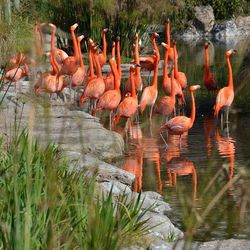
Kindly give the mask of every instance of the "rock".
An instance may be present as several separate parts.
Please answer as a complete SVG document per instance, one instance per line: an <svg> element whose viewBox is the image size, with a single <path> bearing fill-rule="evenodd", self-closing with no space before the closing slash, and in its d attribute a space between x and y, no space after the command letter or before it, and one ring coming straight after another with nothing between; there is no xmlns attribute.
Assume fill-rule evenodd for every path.
<svg viewBox="0 0 250 250"><path fill-rule="evenodd" d="M164 215L160 214L157 214L149 211L145 213L145 215L140 219L143 220L149 220L146 222L146 226L150 227L154 227L153 228L149 230L151 236L155 238L156 237L161 239L165 241L173 241L183 237L183 232L174 226L168 217Z"/></svg>
<svg viewBox="0 0 250 250"><path fill-rule="evenodd" d="M112 188L112 196L114 197L118 197L120 195L127 195L131 193L132 192L130 188L126 185L118 181L112 181L108 182L103 182L99 183L99 187L105 195L109 194Z"/></svg>
<svg viewBox="0 0 250 250"><path fill-rule="evenodd" d="M186 41L195 41L199 40L202 35L203 34L200 34L192 23L190 22L188 27L185 31L181 32L180 33L176 35L178 39L180 39Z"/></svg>
<svg viewBox="0 0 250 250"><path fill-rule="evenodd" d="M195 12L194 25L197 29L205 33L207 33L211 31L214 25L215 19L213 9L210 5L205 5L207 6L196 6L194 9Z"/></svg>
<svg viewBox="0 0 250 250"><path fill-rule="evenodd" d="M134 175L128 172L109 164L102 161L96 158L89 154L86 154L80 157L79 157L78 153L73 152L71 152L66 155L71 159L71 164L69 170L71 172L86 171L88 175L92 176L96 175L96 180L99 182L120 181L119 182L126 185L131 186L135 179Z"/></svg>
<svg viewBox="0 0 250 250"><path fill-rule="evenodd" d="M200 246L196 249L203 250L250 250L250 240L249 240L230 239L226 240L220 240L205 242L198 245Z"/></svg>
<svg viewBox="0 0 250 250"><path fill-rule="evenodd" d="M248 27L250 30L250 16L242 17L243 16L238 16L235 20L235 25L236 23L237 27Z"/></svg>
<svg viewBox="0 0 250 250"><path fill-rule="evenodd" d="M156 238L150 245L148 249L149 250L172 250L173 248L173 243L166 242L162 240Z"/></svg>

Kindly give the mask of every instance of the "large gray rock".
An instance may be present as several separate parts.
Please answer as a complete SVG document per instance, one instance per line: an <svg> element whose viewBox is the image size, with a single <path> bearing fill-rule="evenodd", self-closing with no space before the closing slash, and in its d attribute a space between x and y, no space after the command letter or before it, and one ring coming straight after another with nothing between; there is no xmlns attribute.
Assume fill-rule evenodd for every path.
<svg viewBox="0 0 250 250"><path fill-rule="evenodd" d="M149 227L154 227L148 231L151 235L151 237L156 237L161 239L165 241L173 241L179 239L183 237L183 232L174 226L168 217L164 215L160 214L157 214L149 211L145 213L145 214L142 218L142 220L148 220L145 224Z"/></svg>
<svg viewBox="0 0 250 250"><path fill-rule="evenodd" d="M193 22L189 22L187 29L184 30L186 31L181 32L176 35L177 38L188 42L193 41L198 41L201 37L202 36L201 32L198 32L196 28L192 23Z"/></svg>
<svg viewBox="0 0 250 250"><path fill-rule="evenodd" d="M226 240L221 240L205 242L200 244L198 248L200 250L250 250L250 240L243 240L233 239L230 239Z"/></svg>
<svg viewBox="0 0 250 250"><path fill-rule="evenodd" d="M240 16L238 16L235 20L235 22L238 28L239 27L243 27L248 28L250 29L250 16L244 16L246 17Z"/></svg>
<svg viewBox="0 0 250 250"><path fill-rule="evenodd" d="M71 160L71 164L69 170L71 172L87 171L86 172L87 174L91 176L96 176L96 180L99 182L104 182L117 181L121 183L126 185L131 186L135 179L134 175L126 171L109 164L102 161L96 158L89 154L81 155L80 153L74 152L73 153L72 151L67 153L68 158ZM123 191L120 184L119 189ZM125 186L123 185L122 185L123 188Z"/></svg>
<svg viewBox="0 0 250 250"><path fill-rule="evenodd" d="M196 6L194 9L195 13L194 24L196 28L205 33L207 33L211 31L214 25L215 19L213 9L210 5L205 5L207 6Z"/></svg>

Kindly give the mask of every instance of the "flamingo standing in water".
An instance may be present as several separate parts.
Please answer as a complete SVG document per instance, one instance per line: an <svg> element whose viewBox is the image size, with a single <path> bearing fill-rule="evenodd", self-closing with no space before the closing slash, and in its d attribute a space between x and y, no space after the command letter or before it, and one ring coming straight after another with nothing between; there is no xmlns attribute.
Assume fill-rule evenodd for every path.
<svg viewBox="0 0 250 250"><path fill-rule="evenodd" d="M217 85L214 73L210 72L209 69L209 53L208 46L209 48L209 43L205 43L204 47L205 49L205 66L203 76L203 81L205 85L205 86L208 91L215 90L217 89Z"/></svg>
<svg viewBox="0 0 250 250"><path fill-rule="evenodd" d="M105 85L105 91L112 90L114 89L114 76L112 70L110 70L112 71L108 73L104 79ZM115 50L116 46L115 42L112 43L111 58L115 58Z"/></svg>
<svg viewBox="0 0 250 250"><path fill-rule="evenodd" d="M98 59L97 48L95 47L91 47L92 52L94 57L94 60L97 67L97 77L95 77L89 80L85 89L85 90L80 98L80 105L84 105L82 104L88 99L92 98L96 100L98 100L105 90L105 84L103 78L100 64Z"/></svg>
<svg viewBox="0 0 250 250"><path fill-rule="evenodd" d="M155 67L155 65L154 65L156 61L155 60L155 55L150 55L142 57L139 58L142 71L144 69L149 71L148 82L150 78L151 71L153 71ZM158 50L156 43L156 38L159 37L159 34L155 32L154 31L152 38L153 48L154 50Z"/></svg>
<svg viewBox="0 0 250 250"><path fill-rule="evenodd" d="M142 90L143 85L142 84L141 74L140 72L141 68L140 67L136 67L135 73L134 75L135 87L137 92ZM136 34L136 38L134 50L134 63L136 64L140 64L139 51L139 37L137 32ZM124 93L127 94L125 93L131 92L131 87L130 78L128 78L125 85L125 89Z"/></svg>
<svg viewBox="0 0 250 250"><path fill-rule="evenodd" d="M140 107L142 114L144 110L146 106L146 105L151 106L150 115L150 120L151 122L153 107L154 105L158 95L158 64L160 59L160 55L158 50L159 49L155 50L155 57L154 70L154 74L152 86L149 86L144 89L142 95L140 102Z"/></svg>
<svg viewBox="0 0 250 250"><path fill-rule="evenodd" d="M159 113L165 116L169 116L174 110L175 112L175 99L176 93L174 83L174 72L172 68L171 77L171 92L170 96L163 96L158 103L155 109L155 112L158 113Z"/></svg>
<svg viewBox="0 0 250 250"><path fill-rule="evenodd" d="M113 120L113 124L116 125L121 117L130 118L135 115L136 111L137 113L138 103L138 99L136 93L135 87L134 76L133 76L135 72L136 67L140 67L141 66L136 64L131 66L130 67L130 74L131 92L131 96L126 97L120 104L118 108L118 111Z"/></svg>
<svg viewBox="0 0 250 250"><path fill-rule="evenodd" d="M174 50L172 46L171 48L170 29L170 20L168 19L166 23L165 29L166 33L166 42L169 47L168 59L172 62L170 63L174 63ZM176 51L176 56L178 59L178 55Z"/></svg>
<svg viewBox="0 0 250 250"><path fill-rule="evenodd" d="M214 110L214 115L217 120L219 112L224 106L226 109L226 120L227 124L228 122L229 109L234 99L234 87L233 78L232 67L230 61L230 55L237 51L233 50L235 49L231 49L227 51L226 50L225 54L228 70L228 86L221 89L219 91L217 95L216 102ZM223 118L221 115L222 120L223 122Z"/></svg>
<svg viewBox="0 0 250 250"><path fill-rule="evenodd" d="M95 115L96 111L99 110L104 109L108 109L110 112L109 118L110 122L110 129L111 127L111 117L112 113L118 106L121 100L120 83L120 79L116 64L115 59L116 58L112 57L109 62L111 67L112 72L114 76L114 81L115 87L113 90L109 90L104 93L100 98L98 102L97 107L93 110L92 115Z"/></svg>
<svg viewBox="0 0 250 250"><path fill-rule="evenodd" d="M68 56L68 54L64 51L58 48L55 48L55 40L56 26L54 24L50 23L49 22L49 27L53 28L52 29L51 40L51 50L53 53L55 57L55 59L57 62L57 63L61 65L63 62Z"/></svg>
<svg viewBox="0 0 250 250"><path fill-rule="evenodd" d="M102 45L103 51L100 53L98 55L99 65L100 63L101 68L106 64L107 56L107 46L106 37L106 33L108 30L106 27L104 30L103 28L102 35Z"/></svg>
<svg viewBox="0 0 250 250"><path fill-rule="evenodd" d="M185 89L187 86L187 78L185 74L185 73L178 71L178 63L177 54L176 43L174 40L173 44L174 54L174 63L175 69L174 67L175 78L179 83L181 85L182 89Z"/></svg>
<svg viewBox="0 0 250 250"><path fill-rule="evenodd" d="M200 89L200 85L192 85L194 86L190 86L189 90L190 90L192 106L191 109L191 117L181 116L177 116L171 119L162 126L161 125L160 131L161 133L161 130L166 128L169 132L170 134L179 135L181 140L181 135L186 132L191 128L192 128L195 118L195 111L196 113L195 104L194 94L193 92L198 89ZM167 145L166 141L164 139L160 132L160 134L162 138L166 144Z"/></svg>

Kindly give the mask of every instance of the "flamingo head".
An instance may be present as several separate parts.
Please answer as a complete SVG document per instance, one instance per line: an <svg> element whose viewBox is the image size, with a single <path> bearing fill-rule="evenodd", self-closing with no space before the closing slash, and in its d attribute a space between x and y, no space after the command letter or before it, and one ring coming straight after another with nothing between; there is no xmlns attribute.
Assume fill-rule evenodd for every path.
<svg viewBox="0 0 250 250"><path fill-rule="evenodd" d="M56 26L54 24L50 23L49 22L49 27L53 29L56 29Z"/></svg>
<svg viewBox="0 0 250 250"><path fill-rule="evenodd" d="M79 36L77 38L78 42L80 42L84 39L84 35Z"/></svg>
<svg viewBox="0 0 250 250"><path fill-rule="evenodd" d="M192 85L192 87L191 85L189 89L190 91L191 92L192 92L196 90L200 89L200 85Z"/></svg>
<svg viewBox="0 0 250 250"><path fill-rule="evenodd" d="M153 33L153 38L159 37L159 34L156 32Z"/></svg>
<svg viewBox="0 0 250 250"><path fill-rule="evenodd" d="M230 56L232 54L238 52L236 50L232 48L232 49L229 50L225 52L225 56Z"/></svg>
<svg viewBox="0 0 250 250"><path fill-rule="evenodd" d="M70 30L73 31L78 27L78 24L76 23L70 27Z"/></svg>
<svg viewBox="0 0 250 250"><path fill-rule="evenodd" d="M116 41L120 41L120 36L117 36L116 39Z"/></svg>
<svg viewBox="0 0 250 250"><path fill-rule="evenodd" d="M108 30L108 28L104 28L103 31L103 33L106 33Z"/></svg>
<svg viewBox="0 0 250 250"><path fill-rule="evenodd" d="M163 42L161 44L165 49L169 49L169 45Z"/></svg>
<svg viewBox="0 0 250 250"><path fill-rule="evenodd" d="M138 37L138 33L136 33L135 37L136 35L136 39L138 39L139 35Z"/></svg>
<svg viewBox="0 0 250 250"><path fill-rule="evenodd" d="M169 24L170 23L170 19L169 18L166 20L166 24Z"/></svg>
<svg viewBox="0 0 250 250"><path fill-rule="evenodd" d="M204 46L206 50L209 46L209 43L207 41L204 45Z"/></svg>

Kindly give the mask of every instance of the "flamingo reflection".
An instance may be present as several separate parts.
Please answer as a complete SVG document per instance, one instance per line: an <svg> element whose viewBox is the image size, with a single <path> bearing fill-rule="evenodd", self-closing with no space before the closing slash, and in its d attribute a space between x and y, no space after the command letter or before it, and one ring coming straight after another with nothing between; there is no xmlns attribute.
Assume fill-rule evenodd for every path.
<svg viewBox="0 0 250 250"><path fill-rule="evenodd" d="M206 116L205 120L204 121L204 126L206 142L207 154L208 158L209 157L211 156L212 148L211 137L214 132L215 134L216 126L217 128L216 123L216 122L214 118L209 116Z"/></svg>
<svg viewBox="0 0 250 250"><path fill-rule="evenodd" d="M218 150L222 158L229 158L230 162L229 173L229 181L231 181L233 177L234 173L234 169L235 151L235 142L232 137L229 136L229 132L227 130L227 134L225 135L219 133L219 129L217 128L215 136L216 141Z"/></svg>
<svg viewBox="0 0 250 250"><path fill-rule="evenodd" d="M193 162L185 159L181 157L177 158L175 158L171 160L171 161L167 163L167 170L169 182L169 185L177 186L177 176L183 176L192 175L193 187L193 198L194 202L196 200L197 186L197 175L194 164Z"/></svg>

